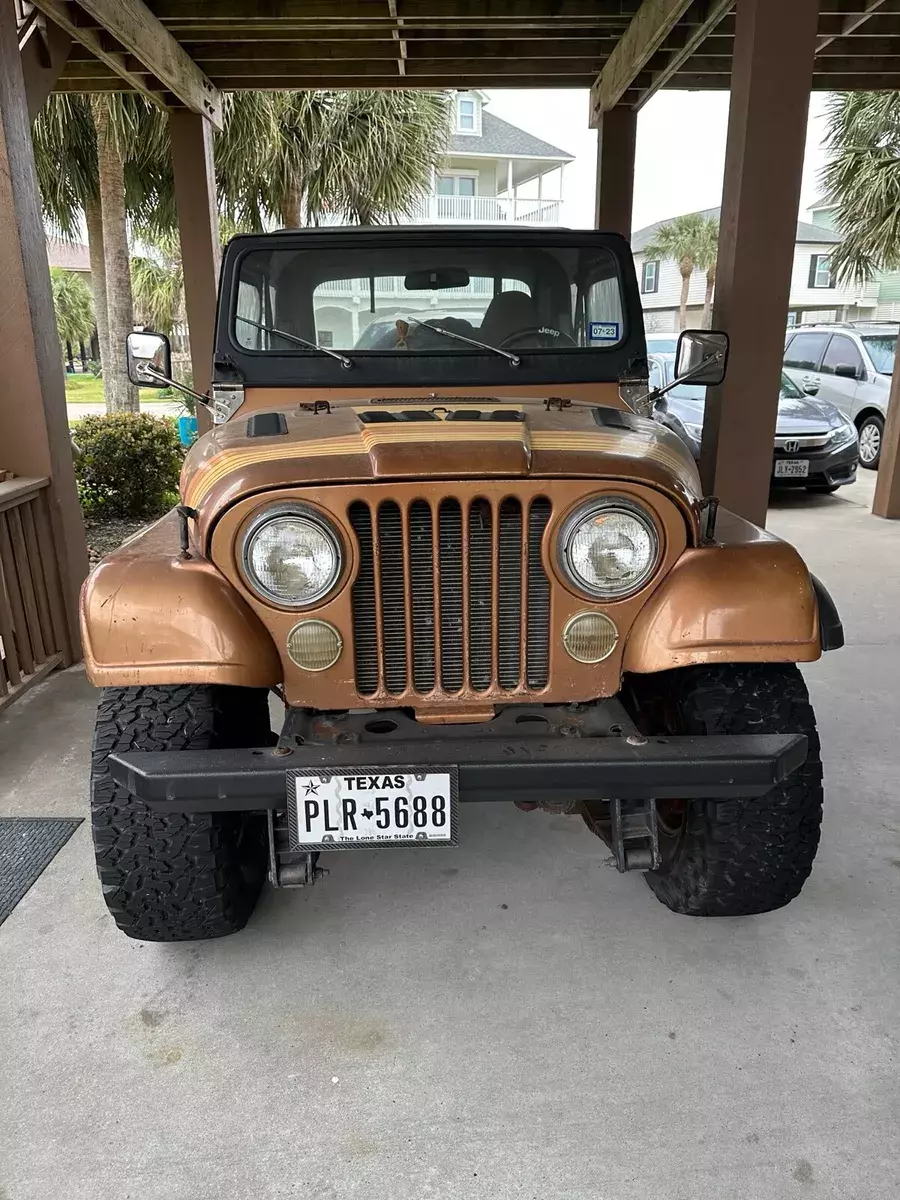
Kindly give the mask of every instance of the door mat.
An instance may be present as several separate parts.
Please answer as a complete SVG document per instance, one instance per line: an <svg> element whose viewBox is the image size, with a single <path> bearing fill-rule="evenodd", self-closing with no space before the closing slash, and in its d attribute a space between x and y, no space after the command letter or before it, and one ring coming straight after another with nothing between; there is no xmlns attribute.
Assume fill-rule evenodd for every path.
<svg viewBox="0 0 900 1200"><path fill-rule="evenodd" d="M82 819L0 818L0 924L2 924L81 823Z"/></svg>

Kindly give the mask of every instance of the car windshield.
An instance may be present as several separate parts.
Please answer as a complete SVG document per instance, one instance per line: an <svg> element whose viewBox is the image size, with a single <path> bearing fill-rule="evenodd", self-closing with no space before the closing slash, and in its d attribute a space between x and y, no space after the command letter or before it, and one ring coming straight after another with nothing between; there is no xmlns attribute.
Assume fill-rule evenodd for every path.
<svg viewBox="0 0 900 1200"><path fill-rule="evenodd" d="M259 352L308 354L316 351L275 337L265 328L282 330L317 346L357 355L426 353L446 355L484 355L484 348L439 334L438 330L517 353L613 348L625 339L620 276L614 256L602 246L492 246L481 239L444 248L402 244L372 248L348 245L327 247L251 249L240 259L232 335L239 348Z"/></svg>
<svg viewBox="0 0 900 1200"><path fill-rule="evenodd" d="M876 371L880 374L892 376L897 340L897 334L880 334L878 335L863 335L862 340L869 355Z"/></svg>

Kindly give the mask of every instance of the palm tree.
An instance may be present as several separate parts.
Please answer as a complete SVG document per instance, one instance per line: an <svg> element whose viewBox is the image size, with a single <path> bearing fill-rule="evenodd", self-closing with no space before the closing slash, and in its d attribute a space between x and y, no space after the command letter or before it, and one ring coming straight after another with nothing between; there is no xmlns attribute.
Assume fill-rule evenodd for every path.
<svg viewBox="0 0 900 1200"><path fill-rule="evenodd" d="M703 314L703 325L709 326L715 279L718 239L718 223L715 218L708 218L699 213L681 215L661 225L650 242L642 250L645 260L674 260L678 265L682 280L678 327L680 331L686 328L690 285L693 272L697 269L706 271L706 290Z"/></svg>
<svg viewBox="0 0 900 1200"><path fill-rule="evenodd" d="M828 200L835 206L834 225L843 240L832 255L832 268L841 282L867 281L879 270L900 269L900 94L893 92L843 92L832 95L828 101L825 143L830 156L821 177Z"/></svg>
<svg viewBox="0 0 900 1200"><path fill-rule="evenodd" d="M122 339L132 325L128 299L129 281L125 214L145 219L150 212L160 220L171 219L175 206L165 187L171 188L171 169L167 173L168 129L165 114L136 93L93 97L72 94L51 94L32 126L37 173L46 220L62 237L72 241L79 236L82 214L87 232L91 266L91 280L107 408L137 406L137 394L126 378ZM115 329L110 329L110 300L115 308ZM111 212L104 214L103 196L109 196ZM107 253L111 247L116 266L107 265ZM103 129L103 139L98 138L98 123ZM101 157L103 161L103 185L101 191Z"/></svg>
<svg viewBox="0 0 900 1200"><path fill-rule="evenodd" d="M79 274L59 268L51 268L50 275L57 329L64 356L71 361L68 348L91 340L95 326L94 310L91 291Z"/></svg>
<svg viewBox="0 0 900 1200"><path fill-rule="evenodd" d="M449 138L450 116L443 92L359 90L355 91L241 92L226 97L224 129L215 141L215 164L223 212L248 229L261 229L273 221L287 228L317 222L329 214L367 225L407 211L430 183L432 169L441 162Z"/></svg>
<svg viewBox="0 0 900 1200"><path fill-rule="evenodd" d="M132 285L136 318L138 323L171 337L175 329L184 319L183 276L179 238L175 232L161 233L151 237L149 231L143 231L141 237L149 252L146 256L134 256L131 260Z"/></svg>

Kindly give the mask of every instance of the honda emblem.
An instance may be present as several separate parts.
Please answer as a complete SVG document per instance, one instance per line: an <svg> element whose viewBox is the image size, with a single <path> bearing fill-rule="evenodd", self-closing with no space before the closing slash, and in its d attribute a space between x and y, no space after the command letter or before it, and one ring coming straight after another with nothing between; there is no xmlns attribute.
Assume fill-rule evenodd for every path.
<svg viewBox="0 0 900 1200"><path fill-rule="evenodd" d="M785 452L792 454L797 453L800 449L800 441L796 439L786 439L783 445Z"/></svg>

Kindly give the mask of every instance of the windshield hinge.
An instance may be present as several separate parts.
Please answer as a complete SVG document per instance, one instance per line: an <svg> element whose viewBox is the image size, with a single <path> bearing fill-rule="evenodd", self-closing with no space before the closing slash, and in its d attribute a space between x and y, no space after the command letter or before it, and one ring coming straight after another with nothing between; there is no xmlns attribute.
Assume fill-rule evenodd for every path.
<svg viewBox="0 0 900 1200"><path fill-rule="evenodd" d="M300 403L298 406L298 411L310 412L316 414L323 412L329 415L332 411L330 403L326 400L317 400L312 403Z"/></svg>
<svg viewBox="0 0 900 1200"><path fill-rule="evenodd" d="M222 424L228 421L239 409L243 403L245 395L243 383L227 382L214 382L212 386L212 393L214 405L213 424Z"/></svg>
<svg viewBox="0 0 900 1200"><path fill-rule="evenodd" d="M572 403L571 398L557 397L548 397L543 401L546 411L556 410L561 411L566 408L571 407Z"/></svg>

